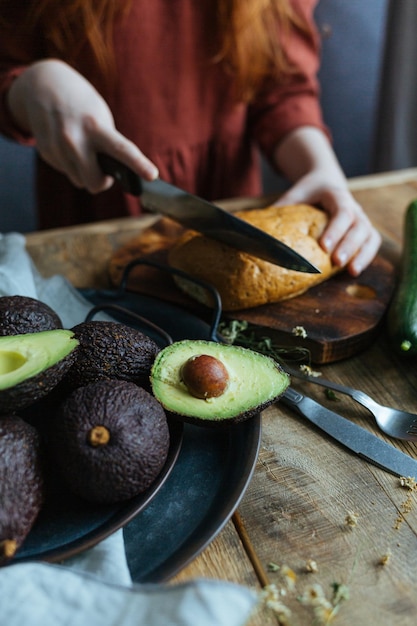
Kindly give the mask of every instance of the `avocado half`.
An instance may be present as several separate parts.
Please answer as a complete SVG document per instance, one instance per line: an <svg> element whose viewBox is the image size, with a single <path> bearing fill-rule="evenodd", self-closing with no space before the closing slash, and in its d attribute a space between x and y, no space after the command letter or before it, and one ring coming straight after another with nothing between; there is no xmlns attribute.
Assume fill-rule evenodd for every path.
<svg viewBox="0 0 417 626"><path fill-rule="evenodd" d="M242 421L255 415L277 400L289 385L289 377L272 358L243 347L201 340L186 340L176 342L164 349L157 355L151 371L152 392L166 410L186 421L194 423L213 425ZM185 383L185 364L193 363L193 358L202 357L211 357L222 365L228 374L219 395L197 397ZM217 384L212 384L214 380L208 380L208 388L218 389ZM201 360L209 363L209 370L213 371L211 358Z"/></svg>
<svg viewBox="0 0 417 626"><path fill-rule="evenodd" d="M0 337L0 414L9 413L28 407L38 400L46 396L60 381L75 361L78 343L72 331L61 329L25 334Z"/></svg>

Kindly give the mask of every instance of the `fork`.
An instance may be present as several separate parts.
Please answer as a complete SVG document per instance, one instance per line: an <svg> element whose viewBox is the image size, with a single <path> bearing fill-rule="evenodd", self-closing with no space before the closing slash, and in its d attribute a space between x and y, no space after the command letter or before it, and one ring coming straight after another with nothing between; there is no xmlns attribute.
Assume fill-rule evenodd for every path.
<svg viewBox="0 0 417 626"><path fill-rule="evenodd" d="M330 381L319 377L311 376L285 365L283 367L289 375L327 388L349 396L367 409L374 417L376 422L380 429L390 437L400 439L412 441L417 441L417 414L415 414L381 405L365 393L359 390Z"/></svg>

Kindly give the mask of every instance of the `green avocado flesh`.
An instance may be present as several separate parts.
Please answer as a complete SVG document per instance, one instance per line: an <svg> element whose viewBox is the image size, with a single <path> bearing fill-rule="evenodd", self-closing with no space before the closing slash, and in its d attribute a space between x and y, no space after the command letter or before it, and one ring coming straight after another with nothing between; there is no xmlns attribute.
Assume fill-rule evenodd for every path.
<svg viewBox="0 0 417 626"><path fill-rule="evenodd" d="M0 337L0 391L16 386L23 381L33 377L60 361L70 354L78 344L71 331L60 329L22 335L16 335Z"/></svg>
<svg viewBox="0 0 417 626"><path fill-rule="evenodd" d="M168 411L195 421L203 420L209 422L239 421L247 418L259 412L275 401L285 390L289 384L289 377L273 359L251 350L237 346L220 344L209 341L184 340L175 343L162 350L156 357L151 373L152 390L155 396ZM191 395L182 379L182 367L191 357L202 354L212 356L219 360L225 367L230 377L225 391L220 396L203 399Z"/></svg>

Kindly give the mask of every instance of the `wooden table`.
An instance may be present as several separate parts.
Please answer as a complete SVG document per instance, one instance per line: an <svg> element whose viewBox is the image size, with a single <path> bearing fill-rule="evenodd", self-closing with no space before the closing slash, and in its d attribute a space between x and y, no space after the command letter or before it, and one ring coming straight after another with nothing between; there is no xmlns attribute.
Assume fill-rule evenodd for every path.
<svg viewBox="0 0 417 626"><path fill-rule="evenodd" d="M314 622L313 609L298 599L312 584L319 584L328 598L332 597L332 584L346 585L350 597L342 601L334 621L342 626L377 624L388 626L415 625L417 613L417 492L401 487L399 479L361 460L315 430L293 412L278 403L263 413L261 450L253 478L237 512L209 547L171 581L176 582L199 576L238 582L259 589L271 582L281 589L288 583L287 568L296 575L294 591L289 588L281 600L292 612L291 624L305 626ZM153 217L112 221L60 230L32 233L27 236L27 247L41 273L46 276L56 273L65 274L76 287L101 287L107 284L106 263L112 251L153 222ZM319 367L325 377L362 389L387 405L417 411L417 363L400 360L392 354L383 331L377 341L363 353L344 361ZM409 202L417 196L417 169L354 179L350 182L352 191L383 235L383 253L397 263L401 251L403 216ZM349 399L339 395L337 405L333 402L330 407L383 438L369 413ZM267 626L282 622L269 609L261 608L251 619L250 626ZM329 404L321 388L304 383L305 391L324 404ZM395 441L394 445L417 458L416 444ZM254 199L223 202L226 209L254 205Z"/></svg>

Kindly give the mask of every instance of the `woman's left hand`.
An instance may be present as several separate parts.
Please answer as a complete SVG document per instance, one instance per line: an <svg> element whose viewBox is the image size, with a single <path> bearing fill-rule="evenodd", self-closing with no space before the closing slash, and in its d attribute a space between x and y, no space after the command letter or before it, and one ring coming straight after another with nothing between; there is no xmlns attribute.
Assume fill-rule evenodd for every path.
<svg viewBox="0 0 417 626"><path fill-rule="evenodd" d="M327 138L320 129L311 127L301 127L289 134L277 147L275 154L275 160L278 167L293 183L292 187L279 198L277 205L304 203L320 206L327 212L330 218L327 226L320 239L320 245L330 254L334 264L341 267L346 267L351 275L358 276L372 261L376 255L381 244L381 236L372 224L362 208L352 196L345 177Z"/></svg>
<svg viewBox="0 0 417 626"><path fill-rule="evenodd" d="M372 261L376 255L381 244L381 236L372 224L360 205L355 200L346 185L332 186L326 182L327 176L323 177L319 171L313 171L300 179L285 193L280 198L278 204L294 204L302 202L320 206L327 212L330 217L329 223L320 239L320 245L330 254L334 264L341 267L346 267L352 276L358 276Z"/></svg>

